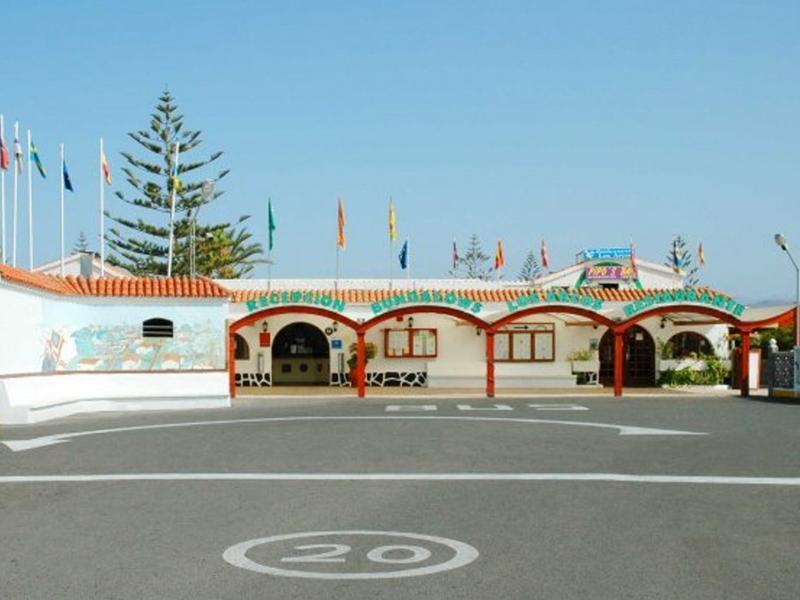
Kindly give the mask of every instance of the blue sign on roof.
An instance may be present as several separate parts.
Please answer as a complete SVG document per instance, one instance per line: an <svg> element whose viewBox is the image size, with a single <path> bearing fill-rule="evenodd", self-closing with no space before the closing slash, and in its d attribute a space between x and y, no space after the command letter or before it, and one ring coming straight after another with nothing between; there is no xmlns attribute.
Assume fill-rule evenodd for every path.
<svg viewBox="0 0 800 600"><path fill-rule="evenodd" d="M586 249L579 253L577 257L578 261L608 259L629 259L631 255L630 248L628 247L613 247L611 248L606 248Z"/></svg>

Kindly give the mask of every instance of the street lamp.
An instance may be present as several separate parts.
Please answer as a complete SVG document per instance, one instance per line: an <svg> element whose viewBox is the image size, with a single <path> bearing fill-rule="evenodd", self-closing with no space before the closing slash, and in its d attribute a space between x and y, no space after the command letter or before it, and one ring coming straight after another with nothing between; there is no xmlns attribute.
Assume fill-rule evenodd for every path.
<svg viewBox="0 0 800 600"><path fill-rule="evenodd" d="M787 254L795 269L796 273L796 287L795 310L795 346L800 346L800 268L789 250L788 242L782 234L779 233L774 236L775 243Z"/></svg>
<svg viewBox="0 0 800 600"><path fill-rule="evenodd" d="M191 220L190 245L190 271L191 277L196 277L196 232L197 218L200 208L199 204L195 210ZM201 196L204 204L213 197L215 191L216 179L207 179L202 183L201 192Z"/></svg>

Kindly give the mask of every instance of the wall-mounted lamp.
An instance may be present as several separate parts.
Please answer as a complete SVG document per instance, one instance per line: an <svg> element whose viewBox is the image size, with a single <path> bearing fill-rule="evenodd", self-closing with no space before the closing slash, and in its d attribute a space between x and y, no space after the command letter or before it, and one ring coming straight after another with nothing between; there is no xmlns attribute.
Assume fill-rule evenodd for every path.
<svg viewBox="0 0 800 600"><path fill-rule="evenodd" d="M663 329L666 327L667 319L666 317L662 317L660 321L660 328Z"/></svg>
<svg viewBox="0 0 800 600"><path fill-rule="evenodd" d="M333 332L337 332L338 330L338 322L333 320L332 327Z"/></svg>
<svg viewBox="0 0 800 600"><path fill-rule="evenodd" d="M262 330L263 332L267 332L269 328L269 325L267 321L264 321L262 324Z"/></svg>
<svg viewBox="0 0 800 600"><path fill-rule="evenodd" d="M413 316L409 316L408 319L408 328L413 328L414 323L414 319Z"/></svg>
<svg viewBox="0 0 800 600"><path fill-rule="evenodd" d="M481 335L481 329L480 327L476 327L476 335L479 336Z"/></svg>

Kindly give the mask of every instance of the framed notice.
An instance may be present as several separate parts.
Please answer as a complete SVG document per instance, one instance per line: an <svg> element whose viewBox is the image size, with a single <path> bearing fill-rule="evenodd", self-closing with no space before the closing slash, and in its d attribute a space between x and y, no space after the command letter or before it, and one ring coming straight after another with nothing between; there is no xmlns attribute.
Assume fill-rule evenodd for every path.
<svg viewBox="0 0 800 600"><path fill-rule="evenodd" d="M432 358L437 356L437 329L415 329L409 328L407 329L390 329L384 330L384 357L389 358Z"/></svg>

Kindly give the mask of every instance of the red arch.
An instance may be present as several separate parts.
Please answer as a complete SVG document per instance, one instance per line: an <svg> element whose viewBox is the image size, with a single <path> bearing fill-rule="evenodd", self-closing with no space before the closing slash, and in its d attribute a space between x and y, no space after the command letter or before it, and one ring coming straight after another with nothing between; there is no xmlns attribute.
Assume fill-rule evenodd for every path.
<svg viewBox="0 0 800 600"><path fill-rule="evenodd" d="M390 310L372 318L361 325L363 331L365 332L371 329L380 323L397 317L401 317L410 314L428 313L448 315L468 322L485 331L490 326L487 322L474 315L467 312L446 306L430 305L410 305Z"/></svg>
<svg viewBox="0 0 800 600"><path fill-rule="evenodd" d="M283 305L255 311L230 324L228 328L228 341L226 354L228 361L229 387L229 393L232 399L236 396L235 381L234 334L244 327L250 325L263 318L287 314L309 314L332 319L354 330L358 334L362 326L357 322L334 311L314 306L296 305Z"/></svg>
<svg viewBox="0 0 800 600"><path fill-rule="evenodd" d="M684 305L678 305L672 304L668 305L658 306L637 314L617 325L617 331L624 332L632 326L648 318L676 313L694 313L714 317L739 329L752 330L752 325L742 321L731 314L710 306Z"/></svg>
<svg viewBox="0 0 800 600"><path fill-rule="evenodd" d="M267 308L254 312L232 323L229 330L232 333L265 317L276 316L284 314L309 314L329 318L345 325L356 331L360 329L361 325L355 321L341 314L331 310L314 306L294 305L284 305L276 307Z"/></svg>
<svg viewBox="0 0 800 600"><path fill-rule="evenodd" d="M489 331L493 333L503 326L516 321L524 317L537 314L558 313L572 314L584 317L598 324L612 328L616 325L614 321L594 311L577 306L557 304L540 304L511 313L490 324Z"/></svg>

